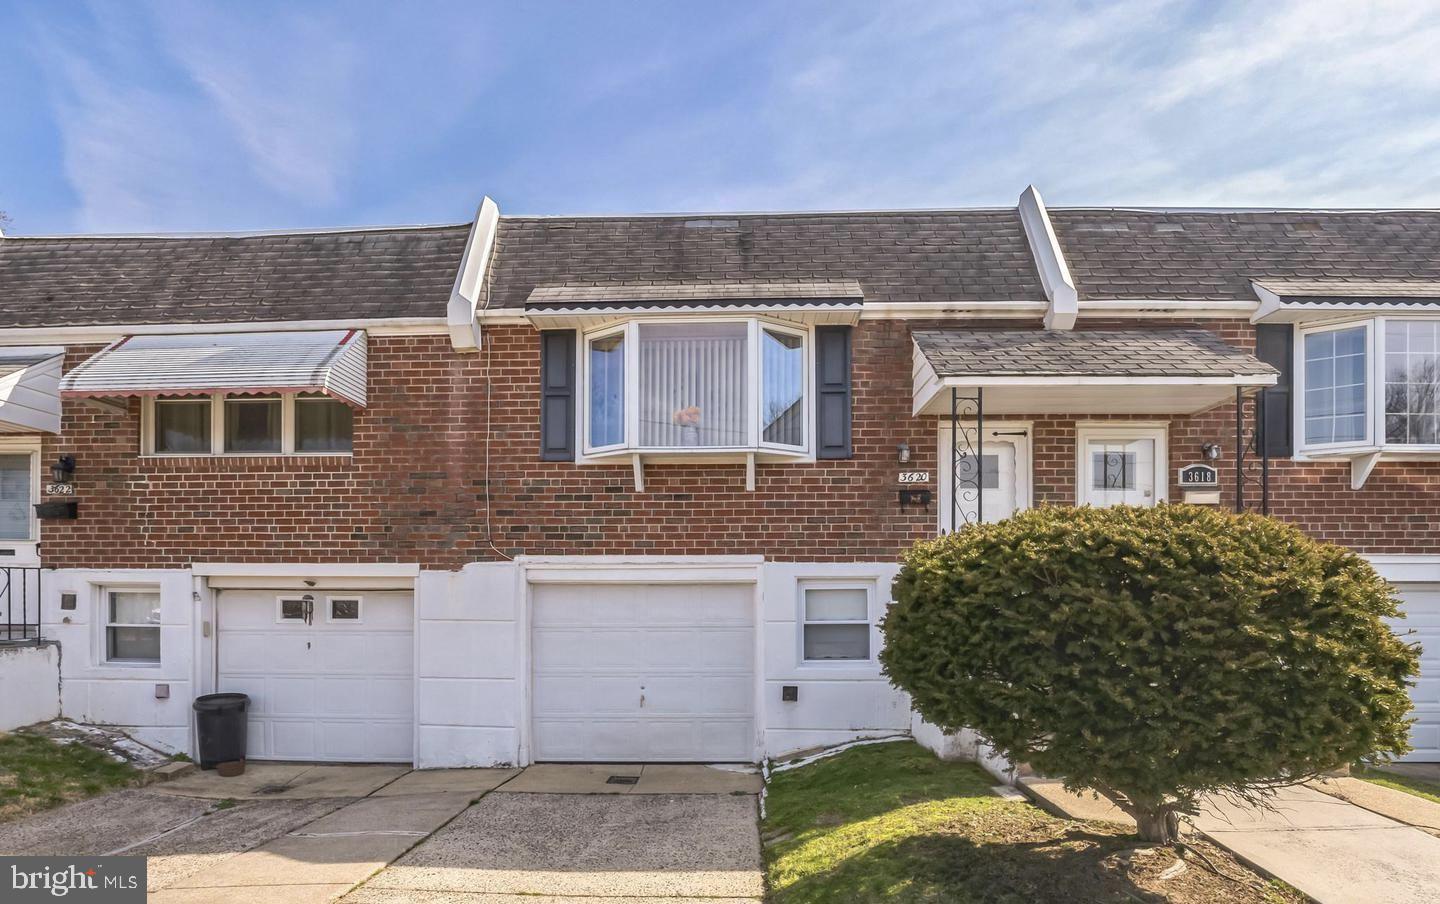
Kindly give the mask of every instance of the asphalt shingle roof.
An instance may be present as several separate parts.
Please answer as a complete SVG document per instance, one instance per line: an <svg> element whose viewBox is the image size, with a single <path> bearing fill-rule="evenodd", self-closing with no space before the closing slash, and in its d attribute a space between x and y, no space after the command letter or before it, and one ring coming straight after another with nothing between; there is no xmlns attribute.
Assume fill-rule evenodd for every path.
<svg viewBox="0 0 1440 904"><path fill-rule="evenodd" d="M13 327L312 320L403 317L443 317L470 228L460 226L222 237L112 237L0 238L0 328Z"/></svg>
<svg viewBox="0 0 1440 904"><path fill-rule="evenodd" d="M535 288L561 286L607 286L688 283L859 281L866 302L1045 301L1045 296L1016 210L975 210L971 211L834 214L772 214L713 217L502 218L491 270L491 308L521 309Z"/></svg>
<svg viewBox="0 0 1440 904"><path fill-rule="evenodd" d="M1251 282L1268 278L1307 280L1440 280L1440 211L1289 211L1267 212L1225 211L1187 212L1051 209L1050 216L1083 304L1086 299L1160 299L1255 300Z"/></svg>
<svg viewBox="0 0 1440 904"><path fill-rule="evenodd" d="M931 329L913 331L913 339L938 376L1225 376L1271 374L1277 371L1250 355L1228 345L1211 332L1193 329L1064 331L1032 330L1019 331Z"/></svg>

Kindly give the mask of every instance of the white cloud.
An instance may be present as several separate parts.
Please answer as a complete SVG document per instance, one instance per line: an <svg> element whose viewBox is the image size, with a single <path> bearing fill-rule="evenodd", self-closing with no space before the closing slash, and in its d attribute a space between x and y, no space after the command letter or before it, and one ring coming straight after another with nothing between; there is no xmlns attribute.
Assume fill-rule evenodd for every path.
<svg viewBox="0 0 1440 904"><path fill-rule="evenodd" d="M153 18L161 27L165 47L222 114L247 154L254 173L274 191L308 205L321 205L335 202L357 154L356 123L361 50L343 37L335 22L309 16L297 8L256 18L243 6L202 7L192 4L164 4Z"/></svg>

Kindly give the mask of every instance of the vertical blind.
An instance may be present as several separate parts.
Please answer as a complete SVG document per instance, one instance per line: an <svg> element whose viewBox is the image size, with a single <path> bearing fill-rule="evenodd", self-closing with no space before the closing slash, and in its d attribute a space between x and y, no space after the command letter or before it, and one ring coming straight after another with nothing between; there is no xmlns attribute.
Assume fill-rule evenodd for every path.
<svg viewBox="0 0 1440 904"><path fill-rule="evenodd" d="M639 331L640 399L640 444L645 447L728 447L749 445L748 412L747 324L741 323L715 324L642 324Z"/></svg>

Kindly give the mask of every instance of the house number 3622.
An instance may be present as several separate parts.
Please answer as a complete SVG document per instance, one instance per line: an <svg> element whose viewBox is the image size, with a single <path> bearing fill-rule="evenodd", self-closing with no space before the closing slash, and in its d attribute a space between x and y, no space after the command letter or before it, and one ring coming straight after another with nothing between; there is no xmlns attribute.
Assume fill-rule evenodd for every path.
<svg viewBox="0 0 1440 904"><path fill-rule="evenodd" d="M905 471L899 473L899 478L898 482L901 484L917 484L930 482L930 472L926 471Z"/></svg>

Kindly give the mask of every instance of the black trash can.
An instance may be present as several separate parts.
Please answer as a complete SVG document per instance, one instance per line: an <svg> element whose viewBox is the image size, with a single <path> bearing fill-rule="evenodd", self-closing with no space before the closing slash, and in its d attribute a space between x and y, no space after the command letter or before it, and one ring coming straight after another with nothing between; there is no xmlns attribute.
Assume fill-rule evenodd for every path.
<svg viewBox="0 0 1440 904"><path fill-rule="evenodd" d="M219 693L199 696L193 702L197 725L199 762L201 769L213 769L220 763L245 760L247 741L247 715L249 696L239 693Z"/></svg>

